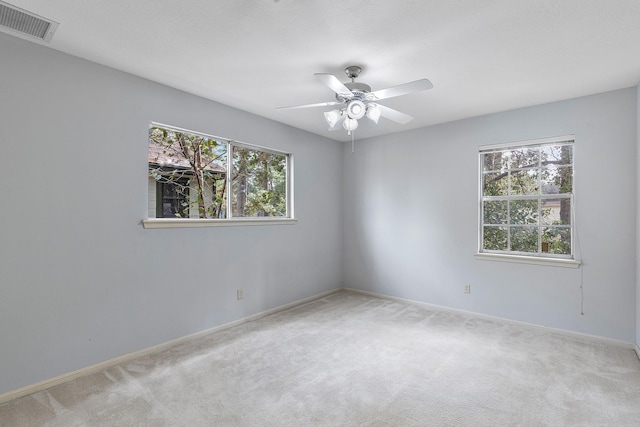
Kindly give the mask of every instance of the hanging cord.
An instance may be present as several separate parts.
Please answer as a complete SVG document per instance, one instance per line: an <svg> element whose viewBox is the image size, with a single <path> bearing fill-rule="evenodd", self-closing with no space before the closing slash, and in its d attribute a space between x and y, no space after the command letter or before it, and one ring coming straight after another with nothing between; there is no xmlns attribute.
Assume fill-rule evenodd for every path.
<svg viewBox="0 0 640 427"><path fill-rule="evenodd" d="M352 131L350 131L352 142L352 153L354 153L355 149L354 136L354 132Z"/></svg>
<svg viewBox="0 0 640 427"><path fill-rule="evenodd" d="M584 316L584 290L583 285L584 271L584 267L582 266L579 268L581 269L580 278L580 283L581 303L581 315Z"/></svg>

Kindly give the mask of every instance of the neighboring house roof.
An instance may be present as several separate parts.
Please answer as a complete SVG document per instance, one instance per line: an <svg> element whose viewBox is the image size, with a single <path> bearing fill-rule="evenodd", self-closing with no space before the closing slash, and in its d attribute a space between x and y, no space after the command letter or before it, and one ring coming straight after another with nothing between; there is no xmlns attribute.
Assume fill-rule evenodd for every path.
<svg viewBox="0 0 640 427"><path fill-rule="evenodd" d="M160 166L173 168L188 169L192 168L189 162L184 156L179 153L175 153L175 155L169 157L163 148L154 143L148 143L148 163ZM212 163L206 167L205 170L226 173L226 167L216 163Z"/></svg>

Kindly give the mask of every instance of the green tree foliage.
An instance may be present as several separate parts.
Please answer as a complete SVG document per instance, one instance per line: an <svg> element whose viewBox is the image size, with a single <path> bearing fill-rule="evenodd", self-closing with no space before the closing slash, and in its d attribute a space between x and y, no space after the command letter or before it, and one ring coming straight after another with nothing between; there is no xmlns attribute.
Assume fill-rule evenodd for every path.
<svg viewBox="0 0 640 427"><path fill-rule="evenodd" d="M287 159L285 155L277 154L235 146L233 148L232 201L233 216L242 217L285 216L287 212L286 195L286 165Z"/></svg>
<svg viewBox="0 0 640 427"><path fill-rule="evenodd" d="M484 249L488 250L499 251L508 251L508 241L507 237L508 229L504 227L484 226L483 229L483 233Z"/></svg>

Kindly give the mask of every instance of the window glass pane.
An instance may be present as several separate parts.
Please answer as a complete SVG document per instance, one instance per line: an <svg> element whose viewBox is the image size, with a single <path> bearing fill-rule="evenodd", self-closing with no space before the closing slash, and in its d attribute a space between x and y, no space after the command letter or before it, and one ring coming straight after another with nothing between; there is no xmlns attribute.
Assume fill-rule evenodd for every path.
<svg viewBox="0 0 640 427"><path fill-rule="evenodd" d="M538 253L538 227L511 227L510 229L511 251L521 252Z"/></svg>
<svg viewBox="0 0 640 427"><path fill-rule="evenodd" d="M487 173L483 174L483 196L500 196L508 194L508 174L506 173L496 172L498 173Z"/></svg>
<svg viewBox="0 0 640 427"><path fill-rule="evenodd" d="M511 150L509 157L509 166L511 169L538 166L539 158L539 148L537 147L533 148L529 147L524 148Z"/></svg>
<svg viewBox="0 0 640 427"><path fill-rule="evenodd" d="M510 220L511 224L538 224L538 200L514 200L509 202L510 210Z"/></svg>
<svg viewBox="0 0 640 427"><path fill-rule="evenodd" d="M573 162L573 154L571 145L563 145L559 146L546 146L541 148L541 160L542 166L551 165L549 164L560 165L571 165Z"/></svg>
<svg viewBox="0 0 640 427"><path fill-rule="evenodd" d="M507 212L508 205L508 201L486 201L483 203L484 221L485 224L506 224L508 221L508 210Z"/></svg>
<svg viewBox="0 0 640 427"><path fill-rule="evenodd" d="M149 175L155 179L157 186L174 185L179 178L189 181L189 185L183 186L181 193L183 200L179 204L184 208L179 213L181 217L218 218L225 218L225 193L227 143L213 138L191 133L152 126L149 130L148 159ZM161 218L165 211L164 201L162 208L156 210L156 216ZM167 201L167 206L172 205Z"/></svg>
<svg viewBox="0 0 640 427"><path fill-rule="evenodd" d="M559 187L561 194L569 194L573 192L573 186L572 188L573 180L573 166L561 166L558 171L558 175L556 178L556 183Z"/></svg>
<svg viewBox="0 0 640 427"><path fill-rule="evenodd" d="M563 198L561 199L545 199L541 200L541 224L548 225L571 225L571 199L567 198Z"/></svg>
<svg viewBox="0 0 640 427"><path fill-rule="evenodd" d="M270 216L283 217L287 215L286 190L286 168L287 156L282 154L275 154L253 149L233 146L232 200L232 211L234 217L261 217Z"/></svg>
<svg viewBox="0 0 640 427"><path fill-rule="evenodd" d="M562 228L560 227L547 227L543 229L542 238L542 251L543 253L570 255L571 253L571 229L567 227Z"/></svg>
<svg viewBox="0 0 640 427"><path fill-rule="evenodd" d="M531 195L538 194L538 181L539 169L524 169L526 170L514 171L511 172L510 190L510 194L515 195Z"/></svg>
<svg viewBox="0 0 640 427"><path fill-rule="evenodd" d="M560 190L560 186L558 184L558 166L552 165L541 169L540 175L541 179L541 194L559 194Z"/></svg>
<svg viewBox="0 0 640 427"><path fill-rule="evenodd" d="M502 154L504 152L499 152L495 153L487 153L483 154L483 171L498 171L506 169L507 163L508 158Z"/></svg>
<svg viewBox="0 0 640 427"><path fill-rule="evenodd" d="M573 170L571 166L561 166L551 165L541 169L541 176L542 194L568 194L572 193L572 185L573 179L572 174Z"/></svg>
<svg viewBox="0 0 640 427"><path fill-rule="evenodd" d="M484 226L483 229L483 250L488 250L507 251L507 242L508 232L506 227Z"/></svg>

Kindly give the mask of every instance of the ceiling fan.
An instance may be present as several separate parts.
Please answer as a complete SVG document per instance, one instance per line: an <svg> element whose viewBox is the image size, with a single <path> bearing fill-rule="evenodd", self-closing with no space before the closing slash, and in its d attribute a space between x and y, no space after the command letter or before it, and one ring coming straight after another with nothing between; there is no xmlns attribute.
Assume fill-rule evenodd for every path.
<svg viewBox="0 0 640 427"><path fill-rule="evenodd" d="M277 109L290 109L333 106L342 106L337 109L323 113L330 127L329 130L337 130L340 122L349 135L358 127L358 120L365 116L377 124L381 116L401 124L407 124L413 117L391 108L381 105L379 101L416 92L433 88L433 84L426 78L380 90L372 91L369 85L354 80L360 75L362 68L358 66L349 66L345 68L345 73L352 81L343 84L335 75L324 73L314 73L319 80L335 92L336 101L285 107L281 107Z"/></svg>

